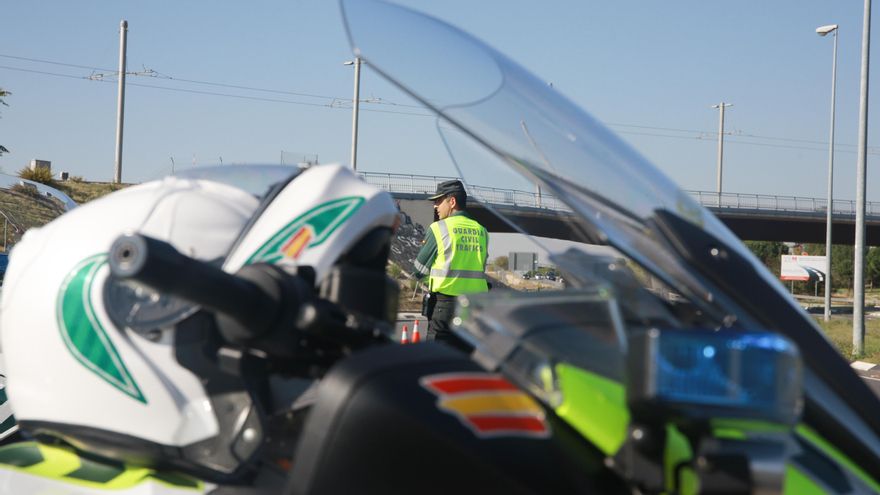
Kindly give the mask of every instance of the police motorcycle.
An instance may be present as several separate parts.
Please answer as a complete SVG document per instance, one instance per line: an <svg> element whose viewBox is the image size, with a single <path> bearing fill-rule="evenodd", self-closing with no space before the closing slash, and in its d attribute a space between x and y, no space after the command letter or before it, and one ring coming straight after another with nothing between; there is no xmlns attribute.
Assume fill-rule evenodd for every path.
<svg viewBox="0 0 880 495"><path fill-rule="evenodd" d="M494 291L460 298L455 330L475 348L469 355L436 344L388 345L397 289L383 274L397 212L389 195L359 180L342 166L318 166L303 170L229 167L142 184L80 207L39 229L31 229L13 251L0 305L0 331L10 402L21 429L21 440L0 447L0 493L396 493L400 492L623 493L880 493L880 404L775 279L722 224L599 123L504 56L441 21L382 2L342 0L342 12L353 48L378 73L440 116L437 132L477 203L473 213L492 230L523 234L563 273L563 290L532 292ZM529 192L530 205L491 195L499 190ZM391 35L413 31L404 44Z"/></svg>

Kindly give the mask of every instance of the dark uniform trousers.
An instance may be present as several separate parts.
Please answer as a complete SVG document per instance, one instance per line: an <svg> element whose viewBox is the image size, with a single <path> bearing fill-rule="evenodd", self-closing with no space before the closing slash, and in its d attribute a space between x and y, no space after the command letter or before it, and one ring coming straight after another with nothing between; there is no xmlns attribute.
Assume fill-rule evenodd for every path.
<svg viewBox="0 0 880 495"><path fill-rule="evenodd" d="M472 351L473 347L453 333L450 328L454 315L456 300L455 296L450 296L438 293L433 293L429 296L434 300L427 304L427 311L425 315L429 320L427 335L428 340L435 340L461 350L468 353Z"/></svg>

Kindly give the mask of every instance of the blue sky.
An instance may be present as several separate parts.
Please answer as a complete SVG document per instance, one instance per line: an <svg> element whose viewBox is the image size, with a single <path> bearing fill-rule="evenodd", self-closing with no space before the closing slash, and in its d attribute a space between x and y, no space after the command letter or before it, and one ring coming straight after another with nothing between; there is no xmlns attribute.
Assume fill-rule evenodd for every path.
<svg viewBox="0 0 880 495"><path fill-rule="evenodd" d="M116 80L90 81L87 76L116 70L119 20L129 20L128 71L154 70L159 77L128 76L123 180L140 183L179 168L222 163L279 163L282 150L295 154L317 154L321 162L348 162L350 149L352 69L341 63L351 57L336 2L325 0L244 2L143 2L96 0L86 2L9 0L3 3L0 33L0 86L12 92L0 119L0 142L12 151L0 158L0 168L12 174L34 158L52 160L53 168L94 180L110 180L113 173L116 108ZM715 186L717 111L709 107L724 100L735 105L726 112L725 191L823 197L826 186L832 40L815 35L817 25L840 23L835 198L854 199L858 111L862 2L822 0L792 0L728 2L689 0L667 2L597 1L530 2L515 0L448 1L407 0L398 3L432 14L477 36L540 76L615 131L686 189L712 190ZM361 89L361 106L359 170L452 175L439 145L411 137L423 131L434 134L434 120L405 105L412 103L364 68ZM869 154L868 199L880 202L880 182L873 171L878 156ZM880 98L879 65L872 80L872 102ZM869 128L869 144L878 145L876 125Z"/></svg>

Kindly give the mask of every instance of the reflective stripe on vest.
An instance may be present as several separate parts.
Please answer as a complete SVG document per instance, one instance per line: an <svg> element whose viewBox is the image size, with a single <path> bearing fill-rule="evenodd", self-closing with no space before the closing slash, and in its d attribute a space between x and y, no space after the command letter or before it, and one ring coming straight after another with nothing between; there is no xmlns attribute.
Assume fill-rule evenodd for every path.
<svg viewBox="0 0 880 495"><path fill-rule="evenodd" d="M484 269L487 255L488 235L485 229L474 220L463 215L456 215L433 223L430 227L437 245L438 252L430 271L430 291L453 296L487 291L488 287L485 278Z"/></svg>

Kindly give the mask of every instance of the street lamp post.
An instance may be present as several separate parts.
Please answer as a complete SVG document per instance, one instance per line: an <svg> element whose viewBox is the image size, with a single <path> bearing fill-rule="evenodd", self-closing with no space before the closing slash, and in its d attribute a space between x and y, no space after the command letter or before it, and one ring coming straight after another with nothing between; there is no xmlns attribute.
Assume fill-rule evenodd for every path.
<svg viewBox="0 0 880 495"><path fill-rule="evenodd" d="M351 164L353 171L357 170L356 162L357 158L358 117L359 109L359 99L360 71L361 61L360 57L356 57L353 61L347 61L343 63L346 65L354 65L355 74L354 77L353 114L352 119L352 134L351 157Z"/></svg>
<svg viewBox="0 0 880 495"><path fill-rule="evenodd" d="M871 0L865 0L864 5L860 91L859 126L857 157L857 176L854 261L853 330L853 355L860 356L864 351L865 320L864 315L864 260L865 238L865 195L866 191L867 145L869 74L870 22Z"/></svg>
<svg viewBox="0 0 880 495"><path fill-rule="evenodd" d="M725 108L733 106L732 104L722 102L711 107L719 109L719 125L718 140L717 163L716 189L717 191L717 206L721 208L722 190L723 162L723 148L724 120Z"/></svg>
<svg viewBox="0 0 880 495"><path fill-rule="evenodd" d="M831 268L832 232L833 186L834 137L835 131L835 108L838 28L838 24L820 26L816 31L820 36L832 35L834 39L832 69L831 103L828 174L827 189L826 236L826 256L824 312L824 321L829 321L831 313Z"/></svg>
<svg viewBox="0 0 880 495"><path fill-rule="evenodd" d="M126 57L127 32L128 24L126 20L120 21L120 38L118 79L117 118L116 145L114 175L114 183L118 184L122 182L122 164L123 142L124 107L125 93Z"/></svg>

